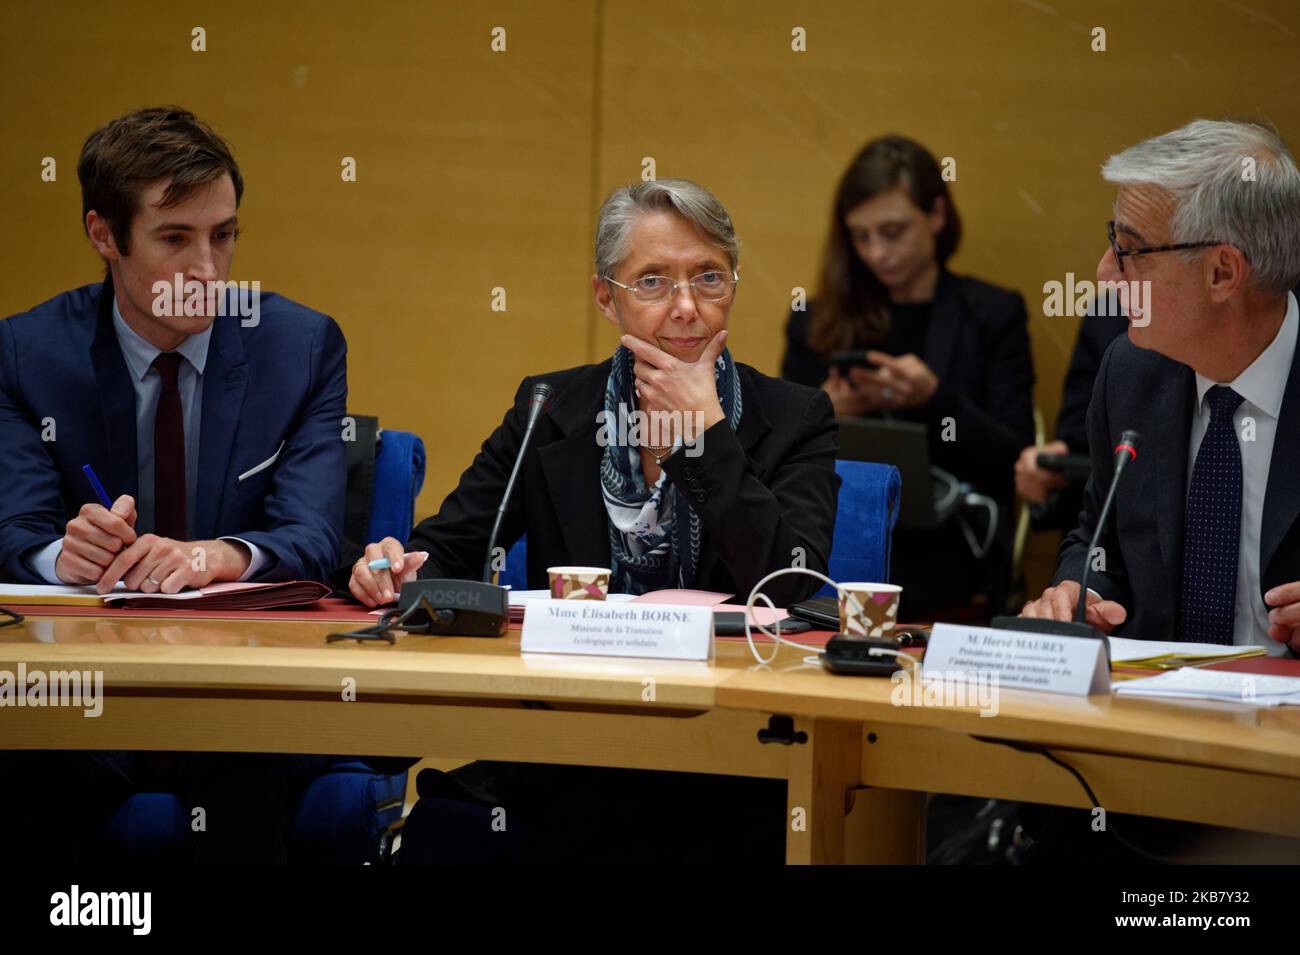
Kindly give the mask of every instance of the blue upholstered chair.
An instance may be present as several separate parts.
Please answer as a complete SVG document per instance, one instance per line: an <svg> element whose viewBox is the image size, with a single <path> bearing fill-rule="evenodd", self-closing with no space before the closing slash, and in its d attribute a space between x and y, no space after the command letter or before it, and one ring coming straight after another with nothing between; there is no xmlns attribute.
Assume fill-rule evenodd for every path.
<svg viewBox="0 0 1300 955"><path fill-rule="evenodd" d="M357 865L378 860L381 833L402 817L407 775L405 770L385 772L356 757L336 757L327 770L308 784L300 801L289 838L288 855L290 863ZM425 453L421 438L408 432L383 430L376 441L368 541L390 536L403 541L409 539L414 517L414 503L424 480ZM189 857L189 814L174 793L137 793L125 800L108 822L108 840L137 860L181 861ZM402 765L403 760L371 760L378 764Z"/></svg>
<svg viewBox="0 0 1300 955"><path fill-rule="evenodd" d="M889 582L892 535L898 517L901 483L898 469L891 465L838 459L834 464L841 479L832 548L828 563L828 576L838 582L856 581ZM828 586L823 586L816 596L832 595L834 591Z"/></svg>
<svg viewBox="0 0 1300 955"><path fill-rule="evenodd" d="M504 567L498 576L498 583L504 586L509 585L514 591L527 589L527 558L526 543L527 535L523 534L514 544L507 553Z"/></svg>
<svg viewBox="0 0 1300 955"><path fill-rule="evenodd" d="M835 467L841 478L833 543L827 575L838 582L851 581L889 582L892 535L898 516L901 482L897 468L891 465L837 459ZM527 589L526 535L522 535L508 551L499 582L518 590ZM824 585L817 595L831 595L834 589ZM748 594L739 594L737 598L746 599Z"/></svg>

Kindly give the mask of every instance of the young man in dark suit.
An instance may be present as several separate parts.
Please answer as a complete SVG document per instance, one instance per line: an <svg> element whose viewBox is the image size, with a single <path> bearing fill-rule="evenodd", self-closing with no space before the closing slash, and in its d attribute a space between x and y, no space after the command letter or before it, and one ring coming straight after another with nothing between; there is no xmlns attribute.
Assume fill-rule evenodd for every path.
<svg viewBox="0 0 1300 955"><path fill-rule="evenodd" d="M227 280L234 252L243 179L226 142L188 111L166 106L127 113L89 135L79 161L85 232L108 268L104 281L66 293L0 324L0 447L5 448L6 478L0 497L0 577L24 583L70 584L169 593L220 581L321 579L338 558L345 488L346 343L333 319L254 286L234 302L210 284ZM43 854L95 857L105 818L130 794L141 791L176 792L188 806L205 809L207 829L194 835L199 860L283 861L283 834L301 786L329 757L103 752L0 754L0 818L18 819L26 785L39 786L53 829L19 826ZM106 508L82 468L88 463L113 499Z"/></svg>
<svg viewBox="0 0 1300 955"><path fill-rule="evenodd" d="M225 142L188 112L163 107L125 115L89 136L79 163L86 233L108 267L105 281L67 292L0 324L0 443L6 450L8 476L0 503L0 575L21 583L94 584L103 593L122 580L130 590L171 593L220 581L322 578L338 559L345 484L343 425L347 392L345 338L333 319L277 295L250 292L237 315L207 292L206 284L226 281L234 253L243 180ZM99 503L82 468L89 463L114 501L110 510Z"/></svg>

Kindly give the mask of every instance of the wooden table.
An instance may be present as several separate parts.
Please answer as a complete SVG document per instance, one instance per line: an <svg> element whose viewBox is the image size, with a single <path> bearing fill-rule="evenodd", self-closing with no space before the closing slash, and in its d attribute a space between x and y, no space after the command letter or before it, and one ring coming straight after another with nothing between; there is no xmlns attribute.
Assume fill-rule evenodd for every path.
<svg viewBox="0 0 1300 955"><path fill-rule="evenodd" d="M520 655L518 630L501 639L405 636L395 644L324 643L334 626L317 622L217 621L30 616L24 627L0 630L0 670L102 670L106 700L99 718L85 718L79 708L0 709L0 748L162 749L426 756L598 765L783 778L788 781L788 862L916 861L921 858L925 792L947 792L1079 806L1089 803L1074 778L1042 757L976 739L1008 740L1047 747L1083 772L1108 812L1136 812L1300 837L1300 710L1103 697L1079 698L1002 690L998 716L983 719L975 709L894 706L890 680L835 676L805 665L800 651L784 648L772 666L755 665L743 641L719 640L714 663ZM759 742L774 713L793 717L795 742Z"/></svg>

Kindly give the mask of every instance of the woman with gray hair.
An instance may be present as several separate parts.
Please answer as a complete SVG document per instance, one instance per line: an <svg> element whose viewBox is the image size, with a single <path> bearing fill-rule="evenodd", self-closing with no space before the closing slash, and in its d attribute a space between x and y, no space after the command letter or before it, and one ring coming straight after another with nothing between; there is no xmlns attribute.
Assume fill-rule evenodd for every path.
<svg viewBox="0 0 1300 955"><path fill-rule="evenodd" d="M737 290L739 245L730 217L716 197L695 183L680 179L639 183L615 189L600 210L591 283L599 311L624 333L614 355L602 362L524 379L511 408L435 516L420 523L407 546L391 538L370 545L352 569L350 591L368 607L392 601L404 582L418 577L479 579L503 491L520 450L535 385L546 382L553 394L532 435L497 539L505 546L527 533L527 585L546 588L549 565L592 565L612 569L610 590L631 593L681 587L745 595L768 573L797 564L826 573L837 504L836 430L830 398L823 391L772 378L734 360L727 348L728 320ZM479 762L445 776L426 769L418 780L421 798L404 827L402 861L487 861L495 859L614 861L781 861L784 842L785 797L783 781L591 768ZM787 575L764 587L779 607L806 598L820 586L811 576ZM728 826L716 825L711 813L665 811L668 806L727 807ZM510 838L493 830L488 810L497 805L510 810ZM387 557L391 570L370 571L368 561Z"/></svg>
<svg viewBox="0 0 1300 955"><path fill-rule="evenodd" d="M479 579L498 505L520 447L534 385L548 383L554 394L531 439L497 540L505 546L527 533L529 587L547 587L547 566L576 564L611 568L611 591L638 593L681 586L744 595L767 573L799 563L825 573L837 505L836 432L831 403L824 392L766 376L734 361L726 346L729 315L737 293L739 245L730 217L714 195L691 181L675 179L632 184L615 190L602 205L597 228L592 288L599 311L623 332L619 348L604 362L524 379L512 407L436 515L417 526L407 547L391 538L370 545L352 569L350 591L369 607L392 601L403 583L416 577ZM805 598L820 586L811 577L790 575L771 582L766 591L780 607ZM367 562L388 557L392 571L370 571Z"/></svg>

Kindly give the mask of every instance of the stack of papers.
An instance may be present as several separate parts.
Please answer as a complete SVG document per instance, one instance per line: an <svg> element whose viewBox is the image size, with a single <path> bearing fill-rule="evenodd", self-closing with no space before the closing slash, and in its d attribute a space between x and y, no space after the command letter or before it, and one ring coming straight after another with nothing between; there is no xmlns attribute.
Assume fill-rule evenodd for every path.
<svg viewBox="0 0 1300 955"><path fill-rule="evenodd" d="M133 609L170 609L226 611L258 611L308 605L330 595L331 588L317 581L286 581L271 583L250 583L230 582L211 585L195 590L188 590L175 594L111 593L103 598L106 605Z"/></svg>
<svg viewBox="0 0 1300 955"><path fill-rule="evenodd" d="M103 606L103 597L91 586L51 585L28 585L12 583L0 583L0 605L45 606ZM124 594L129 593L119 581L113 594Z"/></svg>
<svg viewBox="0 0 1300 955"><path fill-rule="evenodd" d="M1162 671L1257 656L1266 655L1266 650L1259 646L1237 646L1214 644L1141 640L1117 637L1109 638L1112 666Z"/></svg>
<svg viewBox="0 0 1300 955"><path fill-rule="evenodd" d="M521 623L524 617L526 603L530 600L543 600L552 599L549 590L525 590L517 591L511 590L508 595L509 611L509 620L513 623ZM628 602L636 599L633 595L613 593L607 595L607 602Z"/></svg>
<svg viewBox="0 0 1300 955"><path fill-rule="evenodd" d="M1125 696L1217 700L1259 706L1300 705L1300 678L1189 668L1184 668L1116 685L1114 693Z"/></svg>
<svg viewBox="0 0 1300 955"><path fill-rule="evenodd" d="M31 606L106 606L133 609L170 609L223 611L264 610L307 605L329 595L332 591L326 584L310 581L287 581L271 583L230 582L169 594L129 591L120 583L109 594L101 595L91 586L0 584L0 605Z"/></svg>

